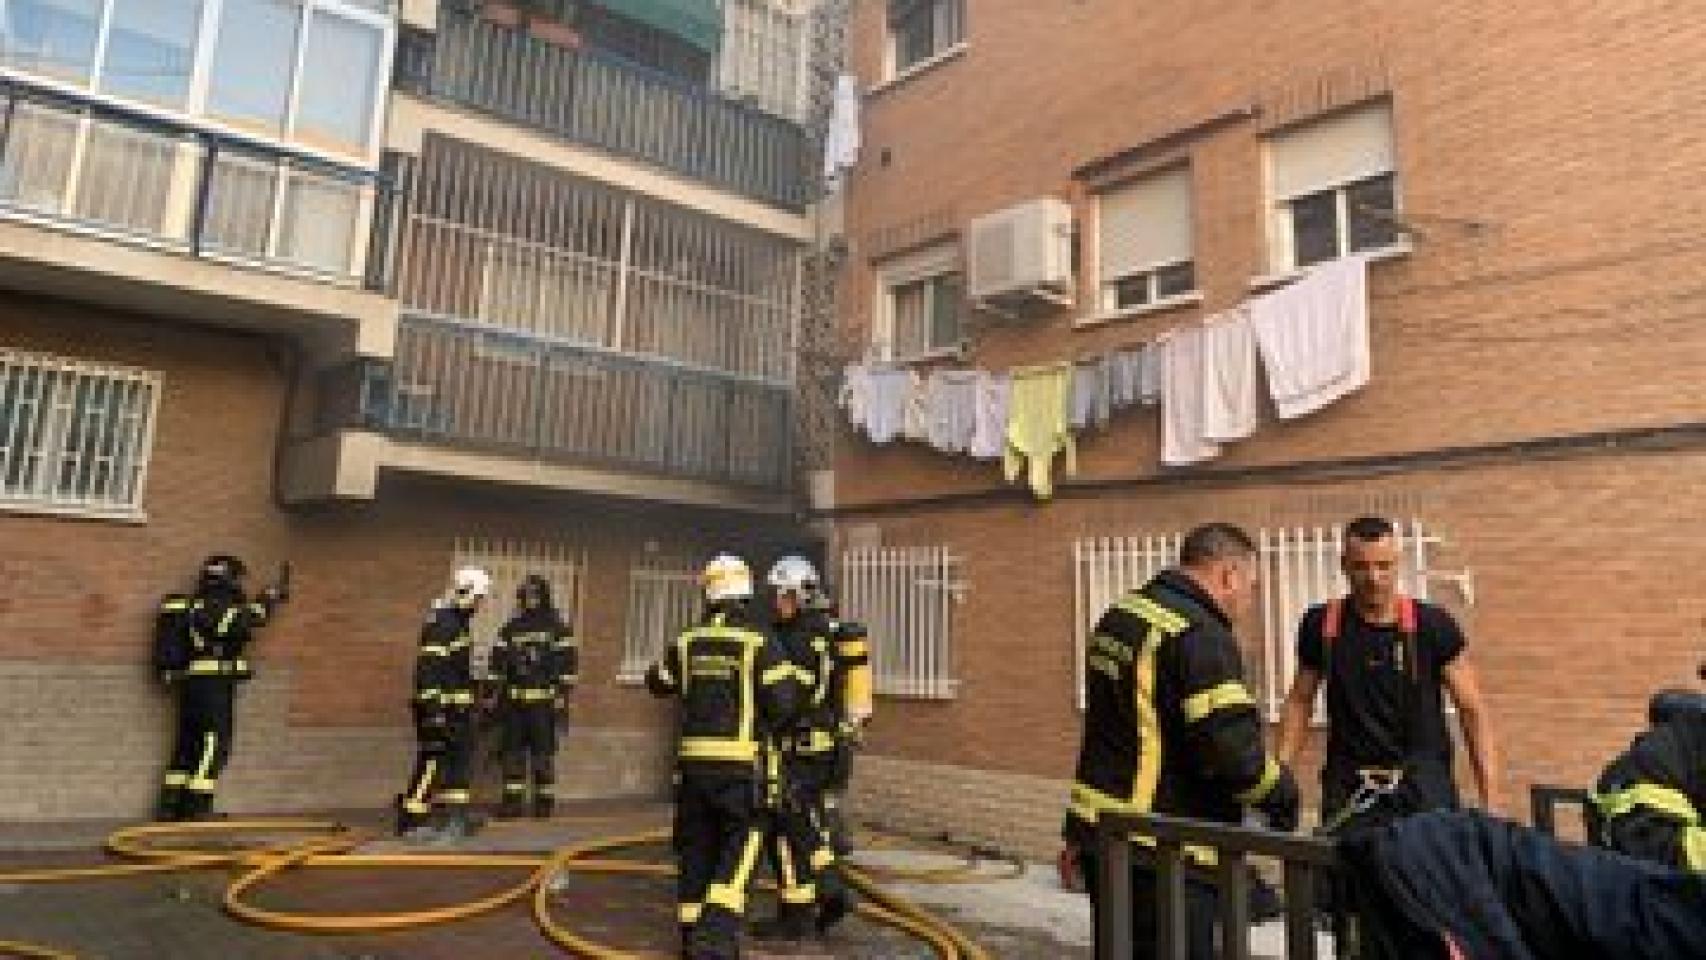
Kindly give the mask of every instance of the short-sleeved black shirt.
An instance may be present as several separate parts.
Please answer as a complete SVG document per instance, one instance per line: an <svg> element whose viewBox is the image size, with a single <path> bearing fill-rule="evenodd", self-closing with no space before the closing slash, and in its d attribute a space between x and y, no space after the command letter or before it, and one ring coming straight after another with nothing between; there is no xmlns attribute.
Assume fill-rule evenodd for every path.
<svg viewBox="0 0 1706 960"><path fill-rule="evenodd" d="M1300 623L1297 642L1298 664L1322 675L1325 681L1329 730L1325 772L1328 776L1350 773L1361 767L1395 767L1421 764L1448 774L1451 768L1452 743L1443 708L1443 669L1462 653L1467 641L1454 618L1441 607L1417 601L1417 646L1414 678L1409 676L1397 625L1374 626L1362 621L1353 604L1345 601L1339 633L1329 655L1323 651L1324 606L1311 607Z"/></svg>

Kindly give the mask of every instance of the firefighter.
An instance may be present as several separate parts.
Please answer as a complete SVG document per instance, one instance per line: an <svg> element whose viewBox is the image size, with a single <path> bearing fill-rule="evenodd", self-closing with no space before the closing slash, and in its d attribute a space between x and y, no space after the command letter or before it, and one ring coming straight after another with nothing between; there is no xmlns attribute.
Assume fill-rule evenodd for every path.
<svg viewBox="0 0 1706 960"><path fill-rule="evenodd" d="M838 719L832 767L823 792L823 812L836 856L844 858L851 854L851 837L843 815L843 801L851 779L854 756L864 742L865 733L873 715L873 684L870 664L867 629L864 625L842 619L834 601L825 593L820 592L818 602L828 620L828 635L833 653L834 674L829 687L827 707L830 714Z"/></svg>
<svg viewBox="0 0 1706 960"><path fill-rule="evenodd" d="M1604 769L1592 796L1601 844L1626 855L1706 875L1706 692L1675 690L1658 693L1650 704L1651 728L1637 736L1629 748Z"/></svg>
<svg viewBox="0 0 1706 960"><path fill-rule="evenodd" d="M171 595L161 601L157 624L155 661L163 680L177 690L178 720L173 755L166 773L156 815L160 820L190 820L211 817L217 782L228 760L234 728L234 708L237 686L253 677L245 652L258 629L266 625L288 594L287 577L250 600L242 584L248 570L238 557L214 554L203 562L193 596Z"/></svg>
<svg viewBox="0 0 1706 960"><path fill-rule="evenodd" d="M1209 524L1190 531L1182 542L1179 568L1163 571L1143 587L1114 603L1099 619L1087 650L1084 729L1064 835L1082 863L1093 912L1106 909L1099 901L1097 823L1103 815L1149 812L1233 824L1240 823L1247 806L1262 811L1275 830L1296 829L1299 795L1292 774L1264 749L1262 716L1244 682L1240 648L1231 626L1232 618L1246 612L1255 586L1255 546L1245 532L1227 524ZM1212 865L1212 851L1196 851L1185 883L1187 953L1194 960L1212 958L1218 894L1198 869ZM1158 888L1154 867L1139 856L1132 873L1134 957L1157 957L1156 899ZM1096 956L1107 956L1098 942Z"/></svg>
<svg viewBox="0 0 1706 960"><path fill-rule="evenodd" d="M781 761L776 816L769 842L772 867L777 879L780 904L776 921L755 933L762 939L797 941L828 930L847 915L849 901L826 820L823 796L835 775L842 722L841 669L829 619L822 609L820 581L816 568L802 556L786 556L774 563L766 579L772 595L772 638L778 652L801 671L806 701L791 727L774 746Z"/></svg>
<svg viewBox="0 0 1706 960"><path fill-rule="evenodd" d="M477 831L481 823L470 815L470 781L474 739L473 719L475 694L472 672L470 622L492 587L490 574L476 566L456 570L449 595L434 602L420 636L411 706L417 735L417 759L406 791L397 797L397 833L421 839L457 839Z"/></svg>
<svg viewBox="0 0 1706 960"><path fill-rule="evenodd" d="M724 553L710 560L701 577L706 606L703 623L682 633L647 672L646 683L655 696L680 698L676 805L673 844L678 857L678 916L682 937L682 956L691 960L731 960L739 957L740 931L752 872L766 838L769 796L767 743L792 720L802 699L801 671L780 654L764 635L752 628L748 606L753 596L752 572L741 559Z"/></svg>
<svg viewBox="0 0 1706 960"><path fill-rule="evenodd" d="M554 603L550 584L543 576L529 575L516 590L517 610L497 636L488 665L497 689L496 711L502 738L504 789L497 816L511 819L525 814L531 784L531 813L535 818L548 819L555 810L555 758L558 745L558 724L578 675L578 646L571 629Z"/></svg>

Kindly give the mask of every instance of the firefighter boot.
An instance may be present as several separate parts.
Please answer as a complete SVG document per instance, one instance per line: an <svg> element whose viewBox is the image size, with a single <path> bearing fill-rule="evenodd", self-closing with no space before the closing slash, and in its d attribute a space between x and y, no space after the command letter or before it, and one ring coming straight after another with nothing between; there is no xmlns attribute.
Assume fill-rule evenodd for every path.
<svg viewBox="0 0 1706 960"><path fill-rule="evenodd" d="M495 815L497 819L504 820L517 819L525 816L524 796L522 792L506 788Z"/></svg>
<svg viewBox="0 0 1706 960"><path fill-rule="evenodd" d="M778 943L798 942L811 939L815 932L815 919L812 904L795 904L783 903L778 905L777 914L772 920L755 924L750 933L755 941Z"/></svg>
<svg viewBox="0 0 1706 960"><path fill-rule="evenodd" d="M852 900L845 884L836 872L840 869L836 867L828 871L820 882L819 896L816 905L815 927L819 935L825 935L845 919L852 908Z"/></svg>
<svg viewBox="0 0 1706 960"><path fill-rule="evenodd" d="M550 819L555 815L556 802L553 796L545 794L539 794L534 797L532 807L532 816L536 819Z"/></svg>
<svg viewBox="0 0 1706 960"><path fill-rule="evenodd" d="M184 818L184 805L186 792L182 786L169 786L163 788L160 794L154 816L156 822L174 822Z"/></svg>

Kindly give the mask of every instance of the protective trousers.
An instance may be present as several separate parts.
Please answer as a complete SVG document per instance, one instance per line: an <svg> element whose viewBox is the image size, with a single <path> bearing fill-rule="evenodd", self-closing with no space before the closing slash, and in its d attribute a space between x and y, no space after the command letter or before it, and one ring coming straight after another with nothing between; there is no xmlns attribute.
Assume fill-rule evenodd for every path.
<svg viewBox="0 0 1706 960"><path fill-rule="evenodd" d="M229 758L234 724L234 705L238 680L232 677L189 675L178 681L179 709L175 744L171 761L165 774L161 804L163 816L170 818L193 818L211 812L218 780Z"/></svg>
<svg viewBox="0 0 1706 960"><path fill-rule="evenodd" d="M558 744L558 711L551 700L535 702L505 702L501 708L504 800L519 803L525 798L531 781L536 809L547 806L554 800L555 760Z"/></svg>
<svg viewBox="0 0 1706 960"><path fill-rule="evenodd" d="M399 801L405 823L416 822L432 811L434 805L456 809L465 809L471 799L469 784L473 744L473 732L470 712L463 708L441 713L417 706L415 712L417 755L407 788Z"/></svg>
<svg viewBox="0 0 1706 960"><path fill-rule="evenodd" d="M793 755L784 765L784 778L770 838L770 857L782 904L787 905L810 905L842 895L843 889L824 806L825 792L835 773L833 754Z"/></svg>
<svg viewBox="0 0 1706 960"><path fill-rule="evenodd" d="M683 772L678 787L673 840L679 863L678 888L678 918L682 927L684 955L699 960L732 960L739 957L740 934L751 878L764 842L767 826L758 806L759 784L751 777Z"/></svg>

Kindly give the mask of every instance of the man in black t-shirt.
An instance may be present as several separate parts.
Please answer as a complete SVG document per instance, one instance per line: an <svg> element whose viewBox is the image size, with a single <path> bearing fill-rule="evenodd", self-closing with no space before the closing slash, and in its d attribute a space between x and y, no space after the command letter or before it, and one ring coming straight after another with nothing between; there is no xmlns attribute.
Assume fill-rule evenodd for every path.
<svg viewBox="0 0 1706 960"><path fill-rule="evenodd" d="M1298 628L1297 671L1283 710L1280 734L1280 760L1291 767L1307 741L1317 691L1326 683L1328 741L1322 774L1321 821L1331 830L1382 823L1411 813L1458 806L1458 795L1452 772L1452 740L1443 709L1443 692L1448 690L1457 706L1483 806L1493 811L1501 801L1498 757L1476 675L1465 652L1465 636L1452 616L1440 607L1401 596L1397 590L1399 551L1394 527L1384 519L1361 518L1346 526L1342 567L1351 596L1309 609Z"/></svg>

